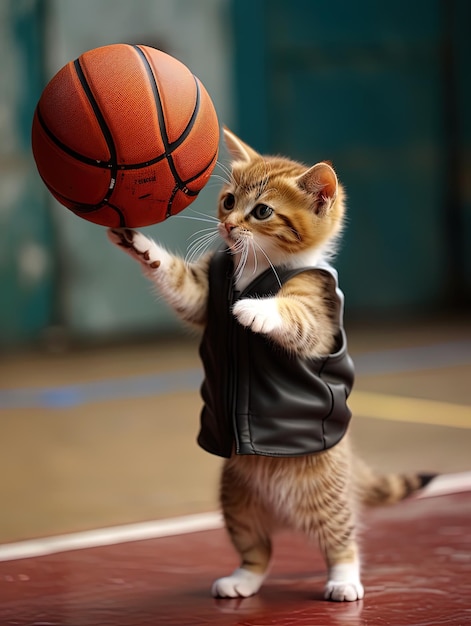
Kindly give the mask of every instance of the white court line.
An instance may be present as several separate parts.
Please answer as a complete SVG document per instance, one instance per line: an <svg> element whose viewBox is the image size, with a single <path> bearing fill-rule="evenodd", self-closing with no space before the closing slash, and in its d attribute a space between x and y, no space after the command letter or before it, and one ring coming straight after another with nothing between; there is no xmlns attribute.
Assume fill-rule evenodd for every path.
<svg viewBox="0 0 471 626"><path fill-rule="evenodd" d="M223 524L221 513L211 512L173 518L86 531L0 545L0 561L6 561L47 555L71 550L84 549L171 536L221 528Z"/></svg>
<svg viewBox="0 0 471 626"><path fill-rule="evenodd" d="M153 539L222 528L223 522L221 514L217 512L205 513L120 526L23 541L8 544L0 545L0 561L9 561L30 558L68 551L120 544L130 542ZM437 477L427 486L419 496L421 498L471 491L471 472L445 474Z"/></svg>
<svg viewBox="0 0 471 626"><path fill-rule="evenodd" d="M422 498L429 497L433 497L450 494L471 491L471 472L462 472L464 473L446 474L439 475L430 482L417 497Z"/></svg>

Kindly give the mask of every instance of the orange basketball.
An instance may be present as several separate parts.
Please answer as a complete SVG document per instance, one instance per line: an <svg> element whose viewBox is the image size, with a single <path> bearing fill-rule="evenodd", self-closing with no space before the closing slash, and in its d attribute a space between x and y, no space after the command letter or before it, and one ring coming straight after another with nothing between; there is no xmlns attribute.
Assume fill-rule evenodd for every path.
<svg viewBox="0 0 471 626"><path fill-rule="evenodd" d="M37 105L32 126L32 148L38 170L45 184L54 197L77 215L92 222L110 227L139 227L157 223L181 211L193 201L207 182L215 165L218 153L219 131L218 119L212 102L202 83L178 60L156 49L141 45L114 44L88 51L62 68L46 86Z"/></svg>

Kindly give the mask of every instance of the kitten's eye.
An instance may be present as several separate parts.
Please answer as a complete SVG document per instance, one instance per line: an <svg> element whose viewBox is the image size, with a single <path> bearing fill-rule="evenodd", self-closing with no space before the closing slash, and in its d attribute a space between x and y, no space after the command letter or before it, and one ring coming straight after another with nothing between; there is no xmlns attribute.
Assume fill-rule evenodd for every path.
<svg viewBox="0 0 471 626"><path fill-rule="evenodd" d="M235 198L233 194L229 193L224 197L223 202L223 206L225 210L230 211L234 209L235 205Z"/></svg>
<svg viewBox="0 0 471 626"><path fill-rule="evenodd" d="M260 220L264 220L271 216L273 213L273 209L270 207L266 205L262 204L257 204L251 213L256 219Z"/></svg>

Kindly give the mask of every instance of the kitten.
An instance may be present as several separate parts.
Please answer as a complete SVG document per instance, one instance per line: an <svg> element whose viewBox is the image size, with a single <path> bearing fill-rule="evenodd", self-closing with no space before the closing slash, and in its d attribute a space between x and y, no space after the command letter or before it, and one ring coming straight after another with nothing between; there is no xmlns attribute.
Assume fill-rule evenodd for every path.
<svg viewBox="0 0 471 626"><path fill-rule="evenodd" d="M221 480L220 497L226 528L241 560L239 569L212 584L214 597L246 597L257 592L266 577L271 555L271 537L277 529L285 527L300 530L318 541L329 571L324 598L337 601L356 601L365 595L360 579L360 558L356 535L358 505L397 501L423 486L429 479L421 476L377 476L351 453L347 429L350 416L346 401L353 383L353 367L347 352L343 321L343 296L337 285L337 274L328 262L342 229L345 209L345 194L330 163L321 162L309 168L286 158L260 155L225 128L224 139L233 159L232 170L220 194L217 229L224 247L189 264L139 233L128 229L109 230L109 238L141 263L147 275L182 319L205 330L200 348L205 371L199 444L209 452L225 457Z"/></svg>

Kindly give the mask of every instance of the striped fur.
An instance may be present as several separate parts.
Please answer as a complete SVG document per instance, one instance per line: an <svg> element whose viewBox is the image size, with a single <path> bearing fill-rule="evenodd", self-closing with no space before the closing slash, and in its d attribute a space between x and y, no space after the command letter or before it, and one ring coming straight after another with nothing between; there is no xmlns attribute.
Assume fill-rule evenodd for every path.
<svg viewBox="0 0 471 626"><path fill-rule="evenodd" d="M220 499L228 533L241 558L241 566L231 574L214 582L213 595L227 597L246 596L257 592L267 573L271 555L272 534L280 528L295 528L318 541L328 568L325 598L340 601L351 601L363 598L356 524L361 503L372 505L396 502L424 486L428 477L391 475L378 476L351 452L348 434L336 447L317 455L292 458L235 455L224 463L221 479ZM232 169L221 191L218 210L218 232L233 252L237 286L241 290L269 265L295 267L316 264L332 255L343 226L345 207L345 193L329 163L320 163L310 168L285 158L261 156L225 129L226 143L233 157ZM317 272L300 274L287 282L274 297L261 300L241 299L232 311L240 323L269 337L285 349L298 354L315 357L334 351L338 325L331 276ZM140 233L128 230L109 231L110 239L142 264L145 272L178 315L186 322L203 327L206 320L209 253L191 263L186 263Z"/></svg>

